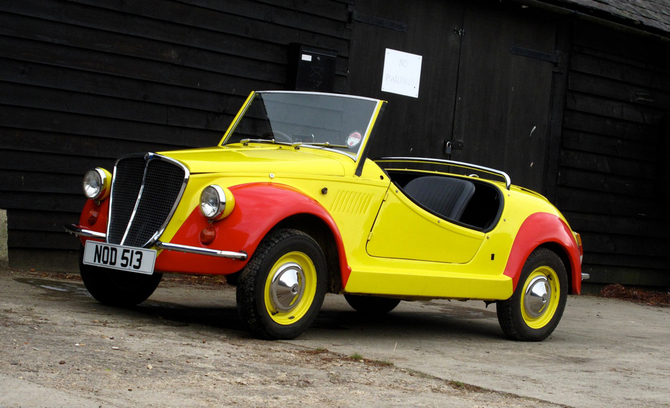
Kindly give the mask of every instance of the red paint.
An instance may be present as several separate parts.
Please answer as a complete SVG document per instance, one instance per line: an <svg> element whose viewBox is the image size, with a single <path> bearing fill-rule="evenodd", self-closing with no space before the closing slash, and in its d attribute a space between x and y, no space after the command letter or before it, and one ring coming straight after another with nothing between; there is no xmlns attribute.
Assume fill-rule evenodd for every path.
<svg viewBox="0 0 670 408"><path fill-rule="evenodd" d="M195 208L169 243L237 252L242 251L252 255L262 239L277 223L291 216L299 214L311 214L321 219L329 227L335 238L340 256L341 272L344 287L350 273L339 231L334 221L326 210L318 202L290 186L267 183L255 183L236 186L229 188L235 197L236 206L232 213L227 218L211 223L217 237L208 245L203 245L200 240L200 232L208 227L209 221ZM234 273L242 269L249 260L243 261L169 251L162 251L156 262L156 271L208 274L227 274Z"/></svg>
<svg viewBox="0 0 670 408"><path fill-rule="evenodd" d="M553 243L560 245L566 252L570 261L570 269L572 273L572 292L578 295L581 291L581 273L580 254L581 248L577 243L568 225L556 215L547 213L534 213L526 219L519 230L516 237L506 266L504 274L512 278L515 289L524 264L530 254L538 247L544 244Z"/></svg>
<svg viewBox="0 0 670 408"><path fill-rule="evenodd" d="M104 200L99 203L94 200L87 200L80 216L79 225L81 228L98 232L106 233L108 216L109 200ZM88 238L80 237L80 240L83 246ZM98 217L93 217L91 216L97 212Z"/></svg>

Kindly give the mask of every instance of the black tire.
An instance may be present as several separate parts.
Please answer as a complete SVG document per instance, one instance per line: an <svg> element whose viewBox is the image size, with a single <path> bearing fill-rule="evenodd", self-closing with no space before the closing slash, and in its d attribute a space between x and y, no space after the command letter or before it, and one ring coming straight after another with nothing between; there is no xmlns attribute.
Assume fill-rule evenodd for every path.
<svg viewBox="0 0 670 408"><path fill-rule="evenodd" d="M382 297L368 296L364 296L345 294L344 296L349 305L358 312L370 316L377 316L389 313L391 311L400 303L400 299Z"/></svg>
<svg viewBox="0 0 670 408"><path fill-rule="evenodd" d="M517 287L512 297L506 300L497 302L497 313L499 322L506 336L511 339L523 341L542 341L551 334L559 323L565 308L568 290L566 269L560 257L554 252L545 248L540 248L531 253L525 263Z"/></svg>
<svg viewBox="0 0 670 408"><path fill-rule="evenodd" d="M91 295L100 303L112 306L120 306L124 307L133 306L143 302L153 293L159 284L162 278L162 273L155 273L151 275L141 274L97 267L83 264L82 260L83 256L83 247L80 253L80 260L79 264L81 276L85 286Z"/></svg>
<svg viewBox="0 0 670 408"><path fill-rule="evenodd" d="M239 276L237 288L237 302L238 312L243 323L254 335L264 339L292 339L303 333L315 319L322 305L327 286L327 265L322 249L312 237L298 230L286 229L272 232L261 242L250 261Z"/></svg>

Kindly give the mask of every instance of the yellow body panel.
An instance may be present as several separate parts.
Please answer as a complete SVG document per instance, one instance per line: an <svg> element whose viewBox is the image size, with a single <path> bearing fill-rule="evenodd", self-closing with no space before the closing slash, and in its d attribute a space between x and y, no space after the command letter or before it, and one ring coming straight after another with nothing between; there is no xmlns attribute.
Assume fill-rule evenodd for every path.
<svg viewBox="0 0 670 408"><path fill-rule="evenodd" d="M472 255L468 254L466 262L432 261L427 260L387 258L368 256L363 265L351 265L352 273L344 292L354 294L370 294L406 298L451 298L496 300L510 298L514 289L512 279L503 274L517 233L521 225L531 213L546 212L562 217L559 212L542 197L515 187L508 191L502 185L494 183L503 193L505 204L499 222L492 230L485 233L472 230L468 231L471 237L481 237L481 243ZM438 246L460 245L458 241L463 239L453 231L460 232L461 227L443 220L435 220L433 225L422 227L423 235L415 232L416 240L404 240L406 253L421 253L427 245ZM429 220L434 216L418 207L404 197L396 198L406 204L406 213L410 219L420 216ZM393 248L398 237L378 234L376 223L370 240L383 239L387 248ZM453 240L446 240L436 244L432 242L440 236L448 238L450 233ZM403 229L397 228L398 233L402 233ZM398 214L403 213L399 206ZM450 227L442 226L446 222Z"/></svg>
<svg viewBox="0 0 670 408"><path fill-rule="evenodd" d="M368 254L375 257L457 263L466 263L474 257L484 238L484 233L454 224L438 217L418 207L396 188L391 188L387 198L381 208L367 245Z"/></svg>

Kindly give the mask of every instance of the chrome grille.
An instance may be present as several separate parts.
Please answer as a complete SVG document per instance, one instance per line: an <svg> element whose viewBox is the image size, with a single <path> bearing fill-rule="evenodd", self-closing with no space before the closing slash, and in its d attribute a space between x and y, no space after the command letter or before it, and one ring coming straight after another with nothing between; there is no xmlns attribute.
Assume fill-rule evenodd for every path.
<svg viewBox="0 0 670 408"><path fill-rule="evenodd" d="M108 243L139 247L150 247L162 233L175 210L182 194L189 176L188 170L180 163L171 159L151 153L141 156L128 156L118 160L115 167L111 193L110 210L107 238Z"/></svg>

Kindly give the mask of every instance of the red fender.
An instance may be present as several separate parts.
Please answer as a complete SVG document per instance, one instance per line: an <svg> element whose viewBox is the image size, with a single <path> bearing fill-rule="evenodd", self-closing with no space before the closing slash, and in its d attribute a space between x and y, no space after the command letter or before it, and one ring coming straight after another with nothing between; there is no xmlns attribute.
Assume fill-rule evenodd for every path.
<svg viewBox="0 0 670 408"><path fill-rule="evenodd" d="M106 199L101 202L97 202L88 198L80 215L79 225L81 228L102 233L106 233L107 229L107 224L109 209L109 200ZM83 246L87 240L92 238L80 237L80 240Z"/></svg>
<svg viewBox="0 0 670 408"><path fill-rule="evenodd" d="M243 250L251 257L262 239L279 222L291 216L299 214L311 214L321 219L329 228L334 237L338 250L341 268L342 284L345 285L351 271L348 265L341 236L336 224L326 209L314 199L289 186L270 183L253 183L229 187L235 198L235 208L229 216L222 220L211 223L216 231L216 238L211 244L205 245L200 242L199 233L210 224L196 207L170 242L176 244L238 252ZM244 261L190 254L164 250L157 259L155 267L157 271L224 275L234 273L242 269L250 258Z"/></svg>
<svg viewBox="0 0 670 408"><path fill-rule="evenodd" d="M521 226L516 236L504 273L513 279L514 288L516 288L524 263L532 252L541 245L551 243L560 245L565 251L569 259L572 276L572 293L581 294L581 274L580 249L568 225L559 217L554 214L546 213L535 213L528 217Z"/></svg>

